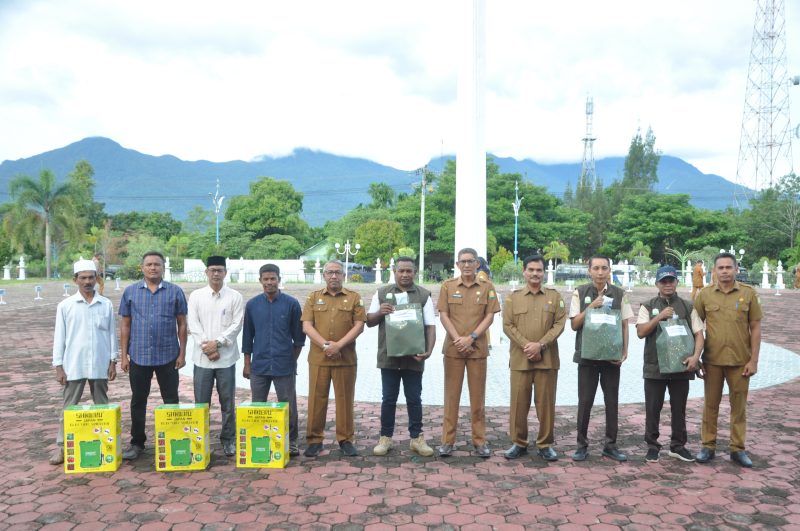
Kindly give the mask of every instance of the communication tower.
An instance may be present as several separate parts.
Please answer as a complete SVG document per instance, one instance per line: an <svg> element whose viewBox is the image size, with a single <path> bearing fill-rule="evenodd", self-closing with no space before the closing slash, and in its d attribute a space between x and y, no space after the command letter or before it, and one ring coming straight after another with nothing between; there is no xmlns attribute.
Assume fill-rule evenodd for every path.
<svg viewBox="0 0 800 531"><path fill-rule="evenodd" d="M783 176L793 171L789 101L789 87L791 82L787 70L784 0L756 0L756 13L752 40L744 105L736 179L738 186L734 199L738 205L741 200L746 201L747 188L757 190L771 186Z"/></svg>
<svg viewBox="0 0 800 531"><path fill-rule="evenodd" d="M586 120L586 133L582 140L584 144L583 161L582 159L581 174L578 186L583 186L596 187L596 182L597 178L593 148L593 144L596 139L593 135L593 98L587 96L585 108Z"/></svg>

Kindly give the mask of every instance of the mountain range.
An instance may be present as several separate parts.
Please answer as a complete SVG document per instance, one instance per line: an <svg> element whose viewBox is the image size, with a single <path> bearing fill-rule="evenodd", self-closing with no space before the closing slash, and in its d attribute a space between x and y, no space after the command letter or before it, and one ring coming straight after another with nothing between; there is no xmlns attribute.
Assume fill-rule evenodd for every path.
<svg viewBox="0 0 800 531"><path fill-rule="evenodd" d="M176 219L182 219L196 205L211 209L217 178L220 184L220 194L229 197L248 193L249 183L262 176L290 181L297 190L304 193L303 216L312 226L322 226L327 220L336 219L359 204L370 202L368 187L371 182L385 182L398 192L410 192L414 183L420 180L413 170L406 171L382 165L365 159L340 156L301 148L284 157L262 157L249 161L212 162L203 160L185 161L170 155L153 156L125 148L109 138L90 137L60 148L22 159L3 161L0 165L0 202L9 201L8 184L13 177L22 174L37 177L42 169L50 169L61 181L81 159L88 161L95 170L95 199L105 204L108 214L134 210L171 212ZM722 209L731 204L737 185L717 175L703 173L680 158L664 155L660 161L656 191L689 194L693 205L703 208ZM581 168L581 163L543 164L527 159L492 157L502 173L517 173L537 185L546 187L550 193L561 198L569 182L574 190ZM624 164L624 157L610 157L595 161L597 174L606 186L621 178ZM432 159L427 166L431 169L441 170L449 156Z"/></svg>

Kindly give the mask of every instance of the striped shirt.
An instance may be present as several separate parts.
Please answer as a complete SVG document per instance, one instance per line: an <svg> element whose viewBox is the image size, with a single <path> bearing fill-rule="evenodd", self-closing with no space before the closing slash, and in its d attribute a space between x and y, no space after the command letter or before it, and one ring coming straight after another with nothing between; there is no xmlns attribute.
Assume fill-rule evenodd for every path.
<svg viewBox="0 0 800 531"><path fill-rule="evenodd" d="M122 296L119 309L119 316L131 318L128 353L132 361L138 365L147 366L158 366L172 362L178 357L180 350L177 334L177 315L187 315L187 304L185 296L181 288L174 284L162 280L154 294L147 286L143 279L127 287Z"/></svg>

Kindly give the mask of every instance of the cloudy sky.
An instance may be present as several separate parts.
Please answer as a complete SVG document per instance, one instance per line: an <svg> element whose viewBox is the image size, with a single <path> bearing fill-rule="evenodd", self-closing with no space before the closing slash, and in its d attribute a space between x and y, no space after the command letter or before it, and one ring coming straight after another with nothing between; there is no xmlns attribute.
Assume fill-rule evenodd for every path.
<svg viewBox="0 0 800 531"><path fill-rule="evenodd" d="M463 48L456 44L454 20L465 0L332 1L81 0L0 0L0 160L22 158L63 146L89 136L105 136L142 153L219 161L285 155L298 146L364 158L402 169L415 169L441 153L455 153L458 132L457 69ZM755 8L755 0L594 1L488 0L486 10L486 52L487 56L486 149L494 154L546 163L581 160L585 98L590 94L595 100L595 157L624 155L637 128L652 126L662 152L684 158L705 172L735 179L744 95ZM800 0L786 0L787 42L790 75L800 75ZM792 93L792 124L800 124L800 86ZM800 167L800 145L795 141L795 168Z"/></svg>

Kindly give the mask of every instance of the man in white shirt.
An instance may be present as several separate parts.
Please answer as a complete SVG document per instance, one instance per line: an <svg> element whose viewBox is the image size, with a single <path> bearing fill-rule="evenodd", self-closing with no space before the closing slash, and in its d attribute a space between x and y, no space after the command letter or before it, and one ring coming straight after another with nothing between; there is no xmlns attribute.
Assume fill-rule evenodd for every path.
<svg viewBox="0 0 800 531"><path fill-rule="evenodd" d="M108 383L116 378L117 347L115 318L111 301L95 292L97 273L95 263L90 260L79 260L73 266L74 274L73 278L79 292L58 304L56 317L53 350L53 365L58 383L63 386L64 408L79 403L87 381L94 404L108 404ZM63 412L57 436L58 447L50 457L49 462L55 466L64 462L63 438Z"/></svg>
<svg viewBox="0 0 800 531"><path fill-rule="evenodd" d="M188 330L193 339L194 387L195 403L205 403L210 405L211 397L215 380L222 414L222 426L220 437L223 450L226 456L233 456L235 452L235 411L236 363L240 355L237 338L242 328L243 316L242 295L223 284L226 274L226 258L221 256L210 256L207 260L207 268L205 272L208 279L208 285L191 293L188 302Z"/></svg>

